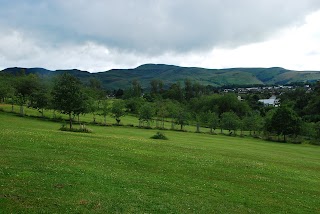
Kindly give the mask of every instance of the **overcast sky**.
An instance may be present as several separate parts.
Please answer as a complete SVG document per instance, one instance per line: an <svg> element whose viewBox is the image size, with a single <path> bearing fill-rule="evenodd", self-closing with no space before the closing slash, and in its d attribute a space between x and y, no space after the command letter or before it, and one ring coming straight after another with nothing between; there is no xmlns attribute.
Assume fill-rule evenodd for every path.
<svg viewBox="0 0 320 214"><path fill-rule="evenodd" d="M173 65L213 68L248 67L281 67L298 70L320 70L320 0L0 0L0 69L17 66L24 67L43 67L49 69L66 69L75 68L92 72L105 71L114 68L133 68L144 63L175 64Z"/></svg>

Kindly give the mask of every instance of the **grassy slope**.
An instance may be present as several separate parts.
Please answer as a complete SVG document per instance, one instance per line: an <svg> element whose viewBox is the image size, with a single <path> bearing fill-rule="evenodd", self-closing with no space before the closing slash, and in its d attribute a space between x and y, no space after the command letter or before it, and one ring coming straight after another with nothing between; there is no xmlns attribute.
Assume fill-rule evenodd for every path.
<svg viewBox="0 0 320 214"><path fill-rule="evenodd" d="M91 134L71 133L58 131L60 124L27 118L22 118L0 112L0 164L1 168L0 179L0 212L51 212L93 212L108 213L112 212L129 213L179 213L184 212L213 213L245 213L249 212L264 213L319 213L320 193L320 148L315 146L269 143L254 139L229 137L167 131L168 141L158 141L149 139L156 131L133 128L115 127L90 127L95 131Z"/></svg>
<svg viewBox="0 0 320 214"><path fill-rule="evenodd" d="M139 122L138 118L130 115L125 115L125 116L121 118L121 124L124 125L131 125L138 126ZM41 115L37 110L30 108L24 107L25 114L29 116L35 116L40 117ZM80 116L80 121L86 123L94 122L93 121L93 116L90 112L89 114L83 115ZM11 105L7 104L0 104L0 109L1 109L7 112L11 112ZM48 118L53 118L53 111L51 110L44 110L44 116ZM196 127L191 125L186 125L185 127L184 125L184 130L193 132L196 131ZM107 125L111 125L116 123L116 120L109 115L107 117ZM96 115L96 122L102 124L104 123L104 118L100 115ZM68 120L68 116L60 113L56 111L56 116L65 119L66 121ZM166 122L165 121L164 127L167 129L171 129L171 122ZM14 106L14 113L19 114L19 111L20 107L18 106ZM209 128L207 128L201 127L200 131L203 132L210 132ZM156 125L156 122L154 121L150 124L153 129ZM175 129L180 129L180 125L175 125ZM171 121L171 119L168 119L168 121ZM223 132L227 133L227 130ZM219 131L216 132L220 132L220 129Z"/></svg>

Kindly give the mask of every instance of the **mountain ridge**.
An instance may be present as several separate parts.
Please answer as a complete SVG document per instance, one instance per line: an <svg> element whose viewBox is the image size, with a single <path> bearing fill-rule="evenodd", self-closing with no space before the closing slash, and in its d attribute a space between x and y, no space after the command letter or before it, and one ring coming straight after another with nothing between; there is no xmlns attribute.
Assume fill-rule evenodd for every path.
<svg viewBox="0 0 320 214"><path fill-rule="evenodd" d="M144 64L135 68L125 69L114 69L93 73L86 71L75 69L68 69L50 70L43 68L27 68L17 67L7 68L1 71L1 73L7 73L16 75L22 72L26 74L34 73L45 78L50 78L58 74L65 72L69 73L77 77L82 81L86 83L91 78L98 78L102 83L104 88L109 89L127 88L132 80L139 80L143 88L148 88L151 80L155 79L159 79L163 81L166 86L176 82L183 82L186 78L204 85L218 86L233 85L255 85L259 84L263 85L268 84L286 84L294 82L307 82L320 80L320 71L301 71L289 70L280 67L262 68L234 68L212 69L193 67L183 67L174 65L158 64Z"/></svg>

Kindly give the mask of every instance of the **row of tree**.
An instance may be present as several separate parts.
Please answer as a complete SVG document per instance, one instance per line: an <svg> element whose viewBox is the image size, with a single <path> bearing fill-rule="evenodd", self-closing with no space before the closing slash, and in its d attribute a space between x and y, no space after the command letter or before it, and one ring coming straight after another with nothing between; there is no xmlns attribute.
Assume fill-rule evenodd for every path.
<svg viewBox="0 0 320 214"><path fill-rule="evenodd" d="M123 101L116 101L110 110L109 102L106 98L106 93L101 88L101 84L96 80L91 80L88 86L83 85L80 80L69 74L65 73L62 75L57 77L51 81L47 82L43 82L38 76L33 74L16 76L2 75L0 79L0 97L2 102L9 102L12 106L12 111L14 111L14 106L16 105L20 106L20 115L24 117L24 106L37 109L44 117L44 109L52 109L54 113L54 118L56 111L60 112L69 116L70 130L72 127L72 122L76 116L78 117L83 114L92 113L94 121L97 114L104 116L105 124L107 115L111 113L114 118L119 122L121 122L119 118L125 114L125 106Z"/></svg>
<svg viewBox="0 0 320 214"><path fill-rule="evenodd" d="M150 82L150 92L144 92L138 81L133 81L132 86L125 90L117 91L123 98L110 101L107 92L103 90L100 81L92 79L85 85L72 75L66 73L55 78L51 81L44 81L35 74L14 76L1 74L0 83L0 101L11 103L13 109L15 105L20 105L20 114L24 115L24 106L35 108L43 115L44 109L51 109L68 115L71 129L73 120L83 114L92 113L94 123L97 115L103 116L105 125L108 114L120 124L122 115L129 114L136 115L139 120L139 125L149 127L154 120L158 128L165 128L165 122L170 122L173 130L177 124L181 130L188 124L196 125L196 131L200 133L200 127L209 127L212 133L218 128L227 130L234 135L237 131L248 131L252 134L262 133L269 135L283 136L284 141L288 135L295 137L300 134L319 139L320 131L320 125L318 115L320 111L320 84L316 85L315 90L308 93L302 89L295 90L281 95L281 107L277 108L267 107L258 102L260 94L246 95L244 100L239 99L235 94L214 94L207 90L208 88L186 79L184 84L176 83L165 89L161 80L154 80Z"/></svg>

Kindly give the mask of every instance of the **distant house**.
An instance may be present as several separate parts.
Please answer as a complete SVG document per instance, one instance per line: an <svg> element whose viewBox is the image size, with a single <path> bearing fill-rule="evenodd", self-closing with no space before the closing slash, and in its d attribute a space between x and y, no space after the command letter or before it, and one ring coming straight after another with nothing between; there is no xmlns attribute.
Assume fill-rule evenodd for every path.
<svg viewBox="0 0 320 214"><path fill-rule="evenodd" d="M275 98L277 97L273 95L274 96L272 96L268 99L260 99L259 102L261 102L266 106L271 106L278 107L280 104L279 99Z"/></svg>
<svg viewBox="0 0 320 214"><path fill-rule="evenodd" d="M243 101L244 99L243 100L241 96L237 96L237 98L239 101Z"/></svg>

